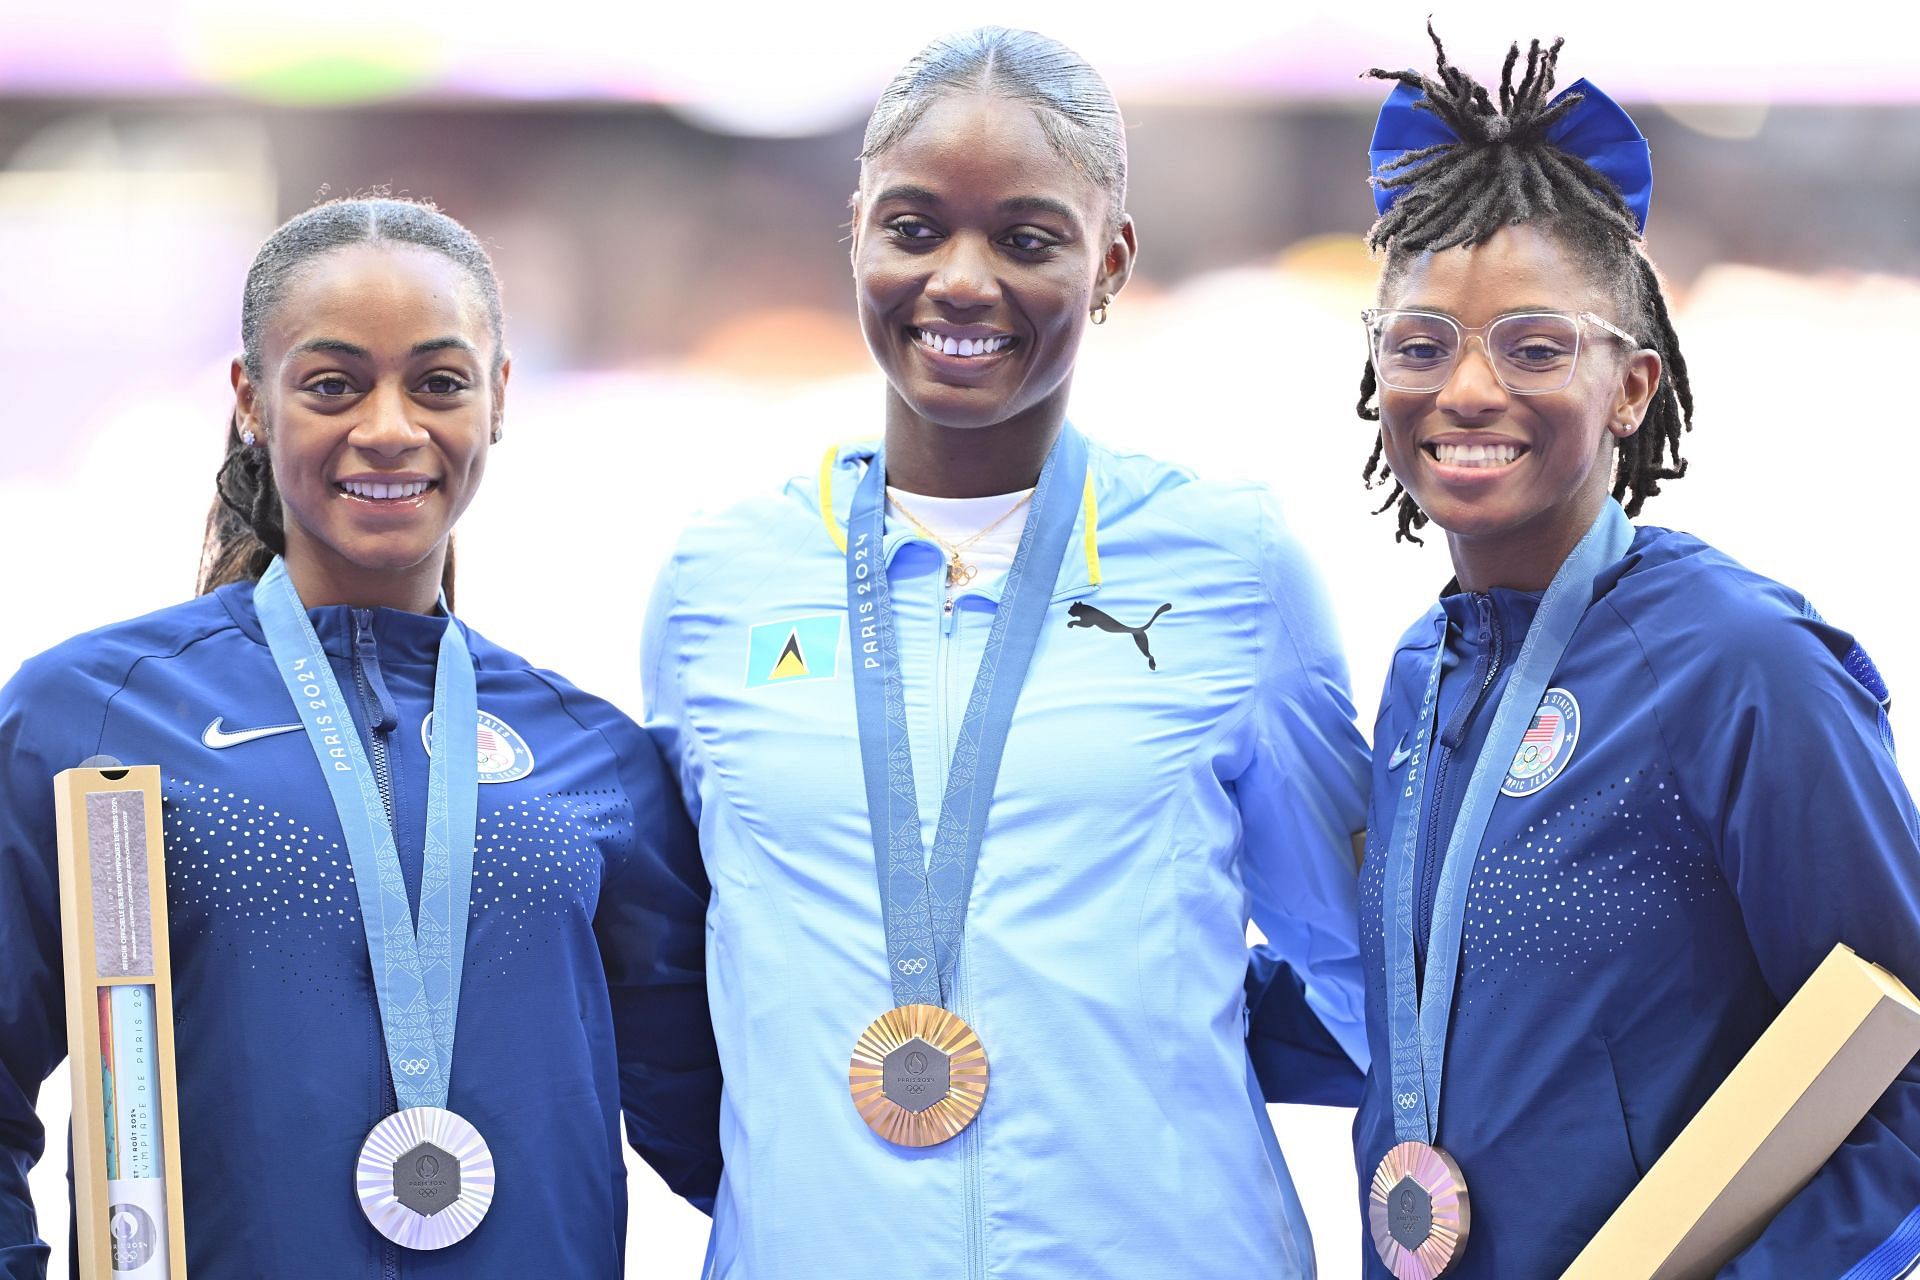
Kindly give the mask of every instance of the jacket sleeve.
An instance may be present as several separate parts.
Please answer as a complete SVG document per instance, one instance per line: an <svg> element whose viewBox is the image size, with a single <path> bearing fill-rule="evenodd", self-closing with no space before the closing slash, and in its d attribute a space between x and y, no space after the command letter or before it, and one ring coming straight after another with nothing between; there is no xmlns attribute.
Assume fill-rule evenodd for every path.
<svg viewBox="0 0 1920 1280"><path fill-rule="evenodd" d="M1368 1058L1364 1018L1364 990L1358 951L1356 834L1365 828L1370 753L1354 722L1345 664L1328 601L1313 569L1263 496L1258 519L1263 582L1270 614L1261 620L1253 760L1235 784L1243 829L1245 870L1254 919L1268 940L1252 955L1247 982L1249 1053L1267 1101L1356 1104Z"/></svg>
<svg viewBox="0 0 1920 1280"><path fill-rule="evenodd" d="M685 641L677 632L674 616L678 601L678 552L662 565L656 577L645 620L641 649L641 675L644 705L643 721L647 733L655 742L691 818L697 827L700 820L698 787L689 784L685 746L685 711L679 675L679 647Z"/></svg>
<svg viewBox="0 0 1920 1280"><path fill-rule="evenodd" d="M598 726L617 753L621 784L634 812L634 839L625 856L609 868L594 921L611 998L620 1068L621 1100L630 1142L674 1192L711 1214L720 1174L719 1121L720 1069L707 1003L705 977L705 918L709 889L690 824L653 741L628 718L606 707L607 720Z"/></svg>
<svg viewBox="0 0 1920 1280"><path fill-rule="evenodd" d="M1685 646L1696 653L1648 655L1664 686L1672 679L1678 697L1662 693L1655 705L1677 760L1687 760L1719 812L1695 814L1717 846L1722 873L1738 900L1750 944L1767 983L1784 1005L1838 941L1920 990L1920 824L1895 762L1879 677L1851 637L1806 614L1786 617L1783 611L1721 630L1717 646ZM1720 1274L1740 1280L1787 1276L1894 1277L1920 1257L1920 1062L1911 1062L1816 1176ZM1688 690L1713 689L1713 701L1703 705ZM1712 664L1712 670L1688 671L1687 663Z"/></svg>
<svg viewBox="0 0 1920 1280"><path fill-rule="evenodd" d="M66 740L81 717L71 708L50 706L32 673L41 658L0 689L0 1280L40 1280L46 1273L50 1250L39 1238L27 1176L45 1149L45 1134L35 1109L40 1086L67 1055L53 784L54 774L78 763L89 752Z"/></svg>

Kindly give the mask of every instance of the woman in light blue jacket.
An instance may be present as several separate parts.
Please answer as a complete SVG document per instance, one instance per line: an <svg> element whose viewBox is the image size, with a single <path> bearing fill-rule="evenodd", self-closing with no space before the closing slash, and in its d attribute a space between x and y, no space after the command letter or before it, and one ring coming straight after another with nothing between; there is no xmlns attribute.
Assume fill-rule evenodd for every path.
<svg viewBox="0 0 1920 1280"><path fill-rule="evenodd" d="M650 717L698 821L710 880L710 996L725 1075L722 1186L708 1274L717 1277L1177 1277L1312 1276L1312 1246L1259 1097L1246 1039L1249 912L1273 943L1260 988L1288 1028L1260 1064L1278 1097L1352 1101L1364 1048L1357 979L1354 832L1362 827L1366 762L1326 604L1303 556L1259 488L1200 482L1179 469L1090 444L1065 419L1071 374L1086 324L1102 322L1128 279L1136 253L1119 112L1100 78L1068 49L1032 34L989 28L933 44L895 78L869 122L853 223L852 261L860 322L887 384L882 442L834 447L809 477L687 531L656 589L644 658Z"/></svg>

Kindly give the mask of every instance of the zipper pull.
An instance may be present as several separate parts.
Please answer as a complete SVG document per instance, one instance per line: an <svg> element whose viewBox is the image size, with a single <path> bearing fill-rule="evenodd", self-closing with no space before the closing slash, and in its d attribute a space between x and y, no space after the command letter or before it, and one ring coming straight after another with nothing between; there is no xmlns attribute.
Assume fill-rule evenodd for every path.
<svg viewBox="0 0 1920 1280"><path fill-rule="evenodd" d="M382 734L392 732L398 725L397 708L383 678L378 658L377 643L372 630L372 610L354 609L352 613L354 628L354 663L370 697L367 709L371 730Z"/></svg>
<svg viewBox="0 0 1920 1280"><path fill-rule="evenodd" d="M942 633L949 636L952 634L955 615L955 602L952 595L948 595L945 599L942 610Z"/></svg>

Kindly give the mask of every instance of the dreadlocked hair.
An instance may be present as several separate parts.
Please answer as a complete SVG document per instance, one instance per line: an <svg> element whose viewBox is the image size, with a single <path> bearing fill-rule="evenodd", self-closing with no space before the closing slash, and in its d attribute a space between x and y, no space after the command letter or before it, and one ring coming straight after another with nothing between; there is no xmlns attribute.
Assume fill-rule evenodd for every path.
<svg viewBox="0 0 1920 1280"><path fill-rule="evenodd" d="M1645 251L1636 220L1613 183L1591 165L1548 140L1546 132L1583 98L1579 93L1550 101L1562 38L1545 47L1531 40L1523 74L1514 84L1521 47L1511 44L1503 65L1497 107L1489 91L1449 61L1442 42L1429 23L1438 77L1372 68L1366 77L1399 82L1424 94L1415 107L1435 114L1459 140L1413 150L1382 166L1373 183L1400 194L1369 231L1368 247L1386 253L1380 288L1383 297L1417 255L1484 243L1506 225L1535 224L1575 255L1591 279L1608 287L1625 326L1662 360L1663 377L1641 427L1617 445L1612 495L1631 516L1661 490L1661 481L1685 476L1688 462L1680 456L1681 435L1692 428L1693 393L1660 278ZM1383 437L1377 434L1362 476L1369 489L1391 482L1393 488L1376 513L1397 507L1396 540L1422 541L1416 533L1428 520L1383 460ZM1376 375L1370 355L1362 375L1356 413L1364 420L1379 422Z"/></svg>
<svg viewBox="0 0 1920 1280"><path fill-rule="evenodd" d="M346 246L362 244L417 247L439 253L464 270L484 304L493 345L493 375L497 389L505 357L503 308L498 280L486 250L467 228L426 201L380 195L323 202L292 218L273 233L258 252L248 272L241 308L242 365L257 387L264 376L263 341L268 322L289 288L316 259ZM198 595L235 581L257 580L287 547L280 500L264 440L251 444L242 436L237 407L229 422L223 459L215 478L216 496L207 518L197 585ZM454 550L449 539L441 584L450 608L454 597Z"/></svg>

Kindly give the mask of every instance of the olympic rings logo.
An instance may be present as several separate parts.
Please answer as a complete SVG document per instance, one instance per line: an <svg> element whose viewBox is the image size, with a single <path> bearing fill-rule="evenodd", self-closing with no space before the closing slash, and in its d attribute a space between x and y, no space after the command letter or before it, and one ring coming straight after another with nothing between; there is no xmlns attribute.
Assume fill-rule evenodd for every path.
<svg viewBox="0 0 1920 1280"><path fill-rule="evenodd" d="M909 975L918 975L925 972L929 964L925 957L915 957L898 961L896 966L901 973Z"/></svg>
<svg viewBox="0 0 1920 1280"><path fill-rule="evenodd" d="M404 1058L397 1060L395 1065L405 1074L409 1076L420 1076L426 1074L431 1068L431 1060L424 1058Z"/></svg>
<svg viewBox="0 0 1920 1280"><path fill-rule="evenodd" d="M1395 1095L1395 1101L1401 1109L1411 1109L1418 1103L1418 1097L1414 1092L1404 1091Z"/></svg>

